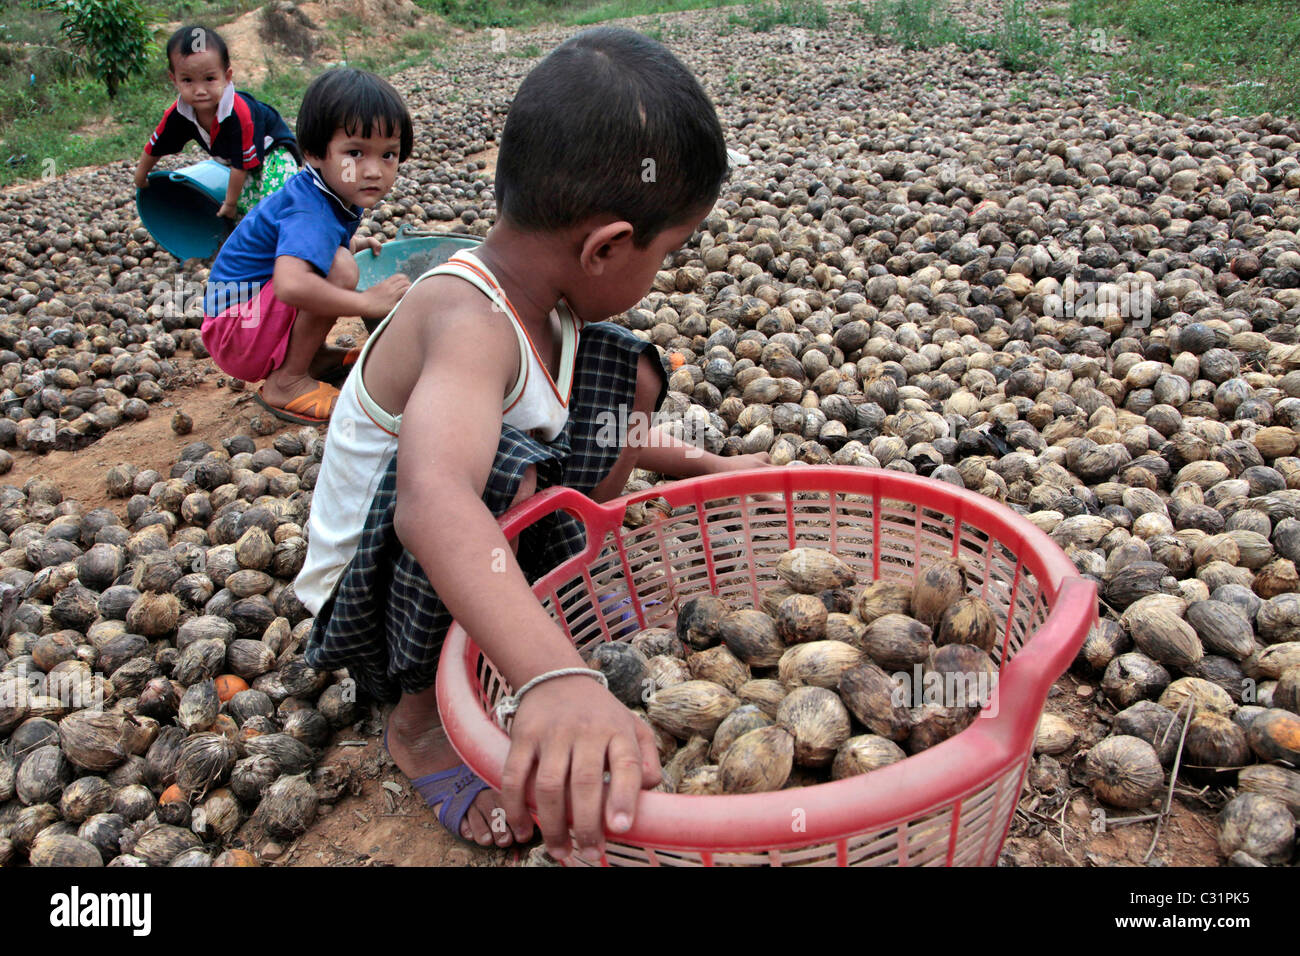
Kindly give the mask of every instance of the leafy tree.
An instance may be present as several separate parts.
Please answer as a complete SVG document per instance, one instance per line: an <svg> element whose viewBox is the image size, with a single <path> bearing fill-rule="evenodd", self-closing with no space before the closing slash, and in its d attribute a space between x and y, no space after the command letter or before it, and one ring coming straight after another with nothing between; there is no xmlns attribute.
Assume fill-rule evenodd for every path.
<svg viewBox="0 0 1300 956"><path fill-rule="evenodd" d="M104 82L110 98L114 97L121 82L133 74L143 72L149 59L151 35L139 0L37 0L36 6L62 14L60 29L90 73Z"/></svg>

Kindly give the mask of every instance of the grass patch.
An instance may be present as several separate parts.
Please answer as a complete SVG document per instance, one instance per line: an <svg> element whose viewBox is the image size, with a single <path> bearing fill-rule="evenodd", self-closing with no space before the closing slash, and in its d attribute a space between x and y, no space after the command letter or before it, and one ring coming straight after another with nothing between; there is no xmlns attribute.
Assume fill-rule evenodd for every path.
<svg viewBox="0 0 1300 956"><path fill-rule="evenodd" d="M571 0L527 0L505 3L498 0L414 0L418 5L464 28L477 29L496 27L522 28L543 23L559 23L564 25L579 26L643 15L669 13L736 5L743 0L601 0L575 3Z"/></svg>
<svg viewBox="0 0 1300 956"><path fill-rule="evenodd" d="M778 26L787 26L809 29L823 29L828 26L830 18L823 0L763 0L759 2L747 4L744 13L733 13L728 19L733 25L744 26L755 32L767 32Z"/></svg>
<svg viewBox="0 0 1300 956"><path fill-rule="evenodd" d="M952 44L967 52L982 50L995 52L1003 68L1014 71L1032 70L1044 64L1054 51L1054 46L1043 36L1036 19L1026 12L1023 0L1001 0L1002 22L995 31L975 32L967 29L949 13L944 0L892 0L867 5L856 0L845 8L857 20L856 29L860 32L889 39L908 50L922 50Z"/></svg>
<svg viewBox="0 0 1300 956"><path fill-rule="evenodd" d="M1078 66L1110 73L1111 86L1121 101L1138 108L1169 113L1204 114L1218 107L1231 114L1250 115L1265 112L1300 115L1300 20L1293 0L1071 0L1068 20L1074 31L1070 50Z"/></svg>

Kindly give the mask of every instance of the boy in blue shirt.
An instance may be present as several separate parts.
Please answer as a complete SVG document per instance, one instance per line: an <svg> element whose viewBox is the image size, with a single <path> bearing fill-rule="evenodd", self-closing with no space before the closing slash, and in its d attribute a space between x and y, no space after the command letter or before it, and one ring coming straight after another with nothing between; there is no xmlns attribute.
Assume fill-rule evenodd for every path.
<svg viewBox="0 0 1300 956"><path fill-rule="evenodd" d="M355 236L362 212L381 201L395 181L398 164L410 155L413 137L411 119L398 93L382 78L353 68L323 72L305 92L297 123L308 164L279 191L258 204L237 227L216 257L209 277L201 337L212 358L221 370L246 382L264 381L256 399L278 418L315 426L328 420L339 393L333 385L315 380L325 362L338 366L338 356L324 344L339 315L381 318L393 309L411 283L404 275L392 276L362 293L355 291L359 273L353 254L365 246L378 251L379 239Z"/></svg>

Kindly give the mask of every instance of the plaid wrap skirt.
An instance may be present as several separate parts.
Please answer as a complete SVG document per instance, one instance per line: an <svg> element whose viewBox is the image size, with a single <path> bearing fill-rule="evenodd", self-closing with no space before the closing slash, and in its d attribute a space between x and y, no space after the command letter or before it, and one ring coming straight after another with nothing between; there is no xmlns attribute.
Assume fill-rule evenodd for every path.
<svg viewBox="0 0 1300 956"><path fill-rule="evenodd" d="M334 592L316 617L305 651L306 662L317 669L332 670L346 667L361 691L386 702L433 685L441 646L453 619L413 555L403 547L394 530L397 464L394 454L372 500L355 554L345 569ZM482 498L493 515L500 516L510 507L527 466L536 465L537 489L563 485L588 494L611 470L622 450L621 443L608 441L610 414L630 416L634 407L639 357L650 353L661 378L655 411L666 396L668 376L655 346L621 327L604 321L583 327L579 338L568 419L562 431L549 443L504 424L496 455ZM518 561L530 584L586 547L583 524L569 514L557 511L524 530L519 536Z"/></svg>

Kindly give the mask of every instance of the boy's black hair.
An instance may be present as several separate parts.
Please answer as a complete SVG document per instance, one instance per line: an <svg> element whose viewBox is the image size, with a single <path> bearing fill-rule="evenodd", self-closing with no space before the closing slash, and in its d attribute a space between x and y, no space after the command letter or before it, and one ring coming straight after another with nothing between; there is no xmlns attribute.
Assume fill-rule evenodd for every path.
<svg viewBox="0 0 1300 956"><path fill-rule="evenodd" d="M413 129L410 115L400 95L387 81L372 73L354 68L335 68L322 73L310 85L304 94L297 118L297 138L304 153L323 158L336 131L341 128L348 134L367 138L373 135L393 135L400 139L399 161L405 161L413 149Z"/></svg>
<svg viewBox="0 0 1300 956"><path fill-rule="evenodd" d="M715 199L728 170L725 140L714 108L698 81L664 45L629 29L604 27L580 32L553 51L526 76L513 100L504 127L496 169L495 192L499 213L524 230L552 230L572 226L595 214L609 213L634 225L633 245L643 249L665 227L679 223L688 212Z"/></svg>
<svg viewBox="0 0 1300 956"><path fill-rule="evenodd" d="M166 44L166 50L169 72L175 72L175 61L178 56L182 57L211 50L217 51L221 57L223 69L230 69L230 59L227 45L220 35L210 28L197 25L188 25L180 28L173 33Z"/></svg>

